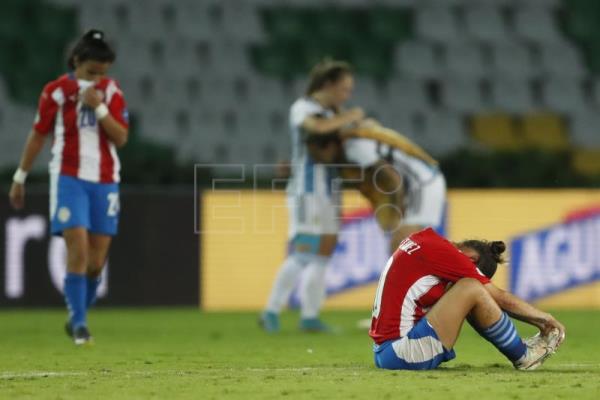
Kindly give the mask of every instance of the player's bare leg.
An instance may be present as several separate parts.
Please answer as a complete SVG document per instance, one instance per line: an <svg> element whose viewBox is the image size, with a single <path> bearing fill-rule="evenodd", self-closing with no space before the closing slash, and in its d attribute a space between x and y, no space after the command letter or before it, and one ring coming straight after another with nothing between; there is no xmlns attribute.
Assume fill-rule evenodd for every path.
<svg viewBox="0 0 600 400"><path fill-rule="evenodd" d="M325 234L320 236L319 243L319 248L316 255L314 255L306 267L306 274L301 295L302 300L301 309L301 321L300 326L302 330L309 331L327 331L328 327L319 320L319 313L325 297L325 279L326 269L330 258L335 250L337 243L337 234Z"/></svg>
<svg viewBox="0 0 600 400"><path fill-rule="evenodd" d="M447 349L451 349L455 344L461 329L463 322L470 313L480 326L485 327L489 327L501 318L502 311L480 282L475 279L469 278L465 278L458 281L433 307L427 314L427 319L438 335L441 342Z"/></svg>
<svg viewBox="0 0 600 400"><path fill-rule="evenodd" d="M68 322L65 327L68 334L73 337L75 344L80 345L90 342L91 337L87 328L86 313L86 296L87 292L86 273L89 260L89 250L88 233L86 229L82 227L66 228L63 233L67 249L67 271L64 288L65 299L70 313Z"/></svg>
<svg viewBox="0 0 600 400"><path fill-rule="evenodd" d="M86 307L89 308L95 303L97 289L100 283L100 277L106 262L112 238L113 237L109 235L95 234L89 233L89 257L87 269L87 288Z"/></svg>
<svg viewBox="0 0 600 400"><path fill-rule="evenodd" d="M503 312L489 293L478 280L466 278L458 281L433 307L427 315L427 320L436 332L440 340L446 349L450 349L454 346L466 317L477 327L479 334L491 343L510 360L517 369L528 370L537 369L554 350L549 345L528 345L522 341L508 315Z"/></svg>

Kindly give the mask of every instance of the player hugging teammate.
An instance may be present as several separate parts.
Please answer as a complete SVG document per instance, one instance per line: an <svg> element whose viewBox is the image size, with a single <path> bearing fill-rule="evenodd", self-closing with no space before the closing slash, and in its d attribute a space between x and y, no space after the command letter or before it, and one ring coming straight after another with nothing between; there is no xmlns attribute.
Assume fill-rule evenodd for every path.
<svg viewBox="0 0 600 400"><path fill-rule="evenodd" d="M25 186L26 177L49 135L53 134L52 159L49 166L50 178L50 208L51 234L64 236L67 249L67 272L64 284L64 295L69 314L69 318L65 327L68 335L72 337L76 346L89 343L91 338L86 319L88 309L94 304L102 270L105 265L112 237L116 235L120 208L119 198L120 164L116 150L128 141L128 116L124 97L116 81L106 75L115 58L115 53L105 40L103 31L91 30L79 39L70 55L68 62L69 72L46 85L41 94L35 123L26 143L19 167L14 175L9 197L14 208L20 209L24 206Z"/></svg>

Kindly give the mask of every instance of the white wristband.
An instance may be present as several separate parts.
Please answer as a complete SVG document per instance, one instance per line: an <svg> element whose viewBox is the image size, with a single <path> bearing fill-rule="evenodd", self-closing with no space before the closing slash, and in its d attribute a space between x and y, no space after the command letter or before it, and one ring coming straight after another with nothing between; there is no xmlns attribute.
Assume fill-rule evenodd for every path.
<svg viewBox="0 0 600 400"><path fill-rule="evenodd" d="M109 110L106 104L102 103L94 109L97 120L100 120L107 116L109 114Z"/></svg>
<svg viewBox="0 0 600 400"><path fill-rule="evenodd" d="M13 177L13 182L23 185L25 183L28 173L20 168L18 168L14 174Z"/></svg>

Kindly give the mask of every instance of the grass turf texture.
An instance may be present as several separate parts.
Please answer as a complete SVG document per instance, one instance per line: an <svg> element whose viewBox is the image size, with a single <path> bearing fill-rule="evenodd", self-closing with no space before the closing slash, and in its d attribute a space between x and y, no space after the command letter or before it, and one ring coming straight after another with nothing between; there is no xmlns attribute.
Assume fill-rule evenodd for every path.
<svg viewBox="0 0 600 400"><path fill-rule="evenodd" d="M488 399L600 399L600 311L575 311L554 313L567 327L567 340L558 352L538 371L518 372L489 344L478 337L470 327L465 326L456 347L457 358L438 370L418 372L377 370L373 366L370 340L365 331L356 328L356 321L368 315L364 312L329 312L324 314L325 320L341 329L337 334L303 334L297 331L297 314L284 313L281 334L269 336L257 328L255 313L202 313L193 309L98 309L90 315L90 325L97 341L93 347L76 348L62 332L65 312L57 310L20 310L0 311L0 397L9 399L34 398L138 399L161 398L233 399L261 398L352 399L419 399L426 398L463 399L467 398ZM520 332L530 336L534 329L520 325Z"/></svg>

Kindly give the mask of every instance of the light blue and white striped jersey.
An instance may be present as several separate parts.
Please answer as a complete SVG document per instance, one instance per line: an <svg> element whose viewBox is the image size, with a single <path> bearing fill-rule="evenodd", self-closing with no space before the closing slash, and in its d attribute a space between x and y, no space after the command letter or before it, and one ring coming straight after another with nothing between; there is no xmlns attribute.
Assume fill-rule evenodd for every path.
<svg viewBox="0 0 600 400"><path fill-rule="evenodd" d="M289 116L292 150L292 160L291 177L287 189L288 193L294 195L299 195L307 193L311 193L331 195L332 191L331 183L333 178L333 168L318 164L313 161L308 152L306 141L308 134L301 126L309 116L318 116L324 118L332 118L335 114L333 110L325 108L315 100L308 97L301 97L294 102L291 107Z"/></svg>

